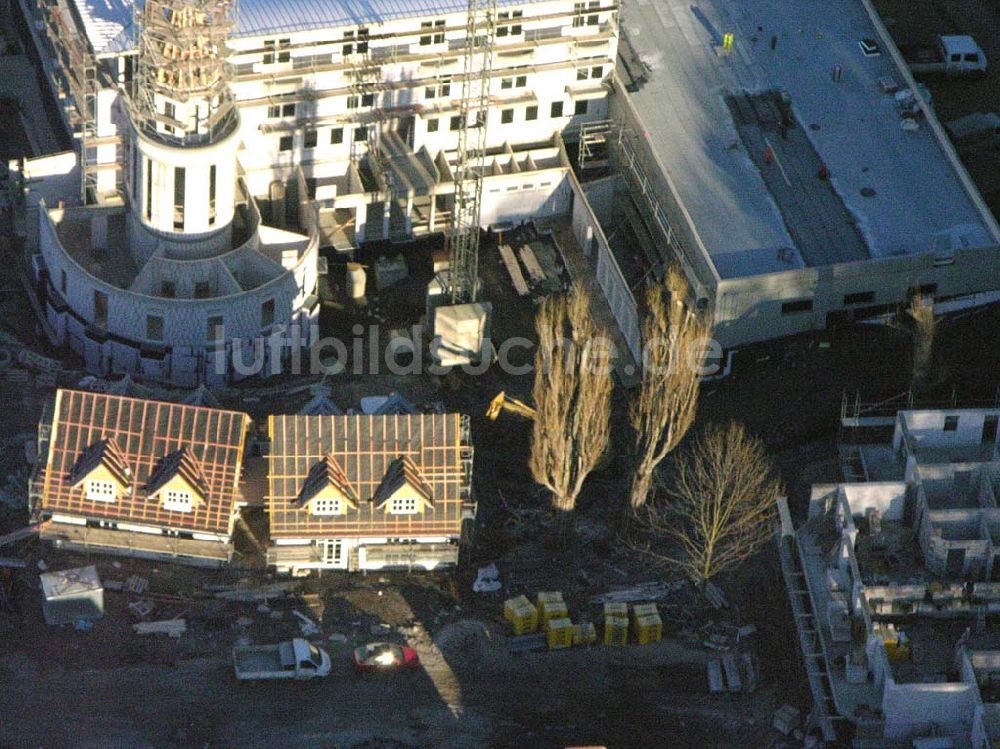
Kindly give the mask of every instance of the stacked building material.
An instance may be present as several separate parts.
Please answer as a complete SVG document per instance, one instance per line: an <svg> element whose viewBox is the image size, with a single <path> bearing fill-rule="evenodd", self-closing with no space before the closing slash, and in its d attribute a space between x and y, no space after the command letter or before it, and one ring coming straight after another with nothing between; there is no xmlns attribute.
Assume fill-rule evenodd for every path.
<svg viewBox="0 0 1000 749"><path fill-rule="evenodd" d="M523 594L515 598L509 599L504 603L504 617L510 624L515 635L522 635L535 632L538 626L539 617L538 610Z"/></svg>
<svg viewBox="0 0 1000 749"><path fill-rule="evenodd" d="M629 632L628 604L610 602L604 604L604 645L627 645Z"/></svg>

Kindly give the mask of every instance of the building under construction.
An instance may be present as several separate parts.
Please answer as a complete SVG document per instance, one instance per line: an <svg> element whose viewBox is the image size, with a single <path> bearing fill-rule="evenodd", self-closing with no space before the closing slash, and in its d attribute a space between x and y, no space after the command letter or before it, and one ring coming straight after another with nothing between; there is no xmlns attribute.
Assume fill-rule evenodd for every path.
<svg viewBox="0 0 1000 749"><path fill-rule="evenodd" d="M562 135L607 117L607 96L617 50L617 3L601 1L546 0L524 3L444 0L434 4L384 0L359 7L345 2L247 0L236 6L199 0L119 0L98 4L72 0L20 0L17 5L44 63L45 76L78 148L71 171L80 176L74 190L64 160L36 159L24 165L27 245L39 248L34 261L50 337L83 355L91 372L132 371L180 383L233 379L233 340L254 341L246 356L276 368L283 349L267 339L282 336L306 345L316 310L316 259L319 246L349 252L366 242L406 240L428 233L445 233L452 266L436 279L449 326L488 316L478 297L477 264L480 229L500 229L529 220L564 215L572 209L574 185Z"/></svg>

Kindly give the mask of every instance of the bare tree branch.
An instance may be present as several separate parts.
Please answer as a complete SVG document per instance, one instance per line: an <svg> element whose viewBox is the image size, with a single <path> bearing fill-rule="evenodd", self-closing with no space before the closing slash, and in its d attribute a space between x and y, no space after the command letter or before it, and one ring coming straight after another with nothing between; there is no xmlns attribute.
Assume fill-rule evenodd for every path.
<svg viewBox="0 0 1000 749"><path fill-rule="evenodd" d="M697 406L699 374L705 360L706 346L711 334L711 323L705 315L698 314L687 305L689 286L681 270L675 265L668 269L663 286L649 288L646 297L648 312L643 325L644 363L642 380L638 396L631 402L630 421L636 433L636 462L630 492L630 507L637 509L645 504L651 488L656 468L684 437L694 420Z"/></svg>
<svg viewBox="0 0 1000 749"><path fill-rule="evenodd" d="M672 487L665 494L647 505L645 515L646 524L654 541L666 542L673 550L665 552L647 551L655 558L680 570L700 586L720 573L736 567L753 555L770 539L777 498L782 490L759 440L749 435L743 425L733 422L725 426L712 426L676 458Z"/></svg>
<svg viewBox="0 0 1000 749"><path fill-rule="evenodd" d="M587 476L599 462L607 448L610 434L610 412L612 385L610 360L606 357L607 343L598 333L590 312L590 295L582 287L574 286L570 295L545 298L536 317L536 328L539 338L533 394L536 411L529 465L534 479L552 492L554 508L567 512L574 510L577 497Z"/></svg>

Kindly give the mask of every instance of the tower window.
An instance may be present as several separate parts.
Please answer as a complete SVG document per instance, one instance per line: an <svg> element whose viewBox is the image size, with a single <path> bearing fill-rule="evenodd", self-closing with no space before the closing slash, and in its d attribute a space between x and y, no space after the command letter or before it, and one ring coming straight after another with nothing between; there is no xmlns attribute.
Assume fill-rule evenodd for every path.
<svg viewBox="0 0 1000 749"><path fill-rule="evenodd" d="M174 209L173 228L183 230L184 226L185 181L186 177L186 171L184 167L175 167L174 172Z"/></svg>
<svg viewBox="0 0 1000 749"><path fill-rule="evenodd" d="M341 127L337 128L331 128L331 144L342 144L344 141L344 128Z"/></svg>
<svg viewBox="0 0 1000 749"><path fill-rule="evenodd" d="M563 101L552 102L550 113L552 118L557 118L563 116Z"/></svg>
<svg viewBox="0 0 1000 749"><path fill-rule="evenodd" d="M514 118L514 109L505 109L501 111L501 124L507 124L512 123Z"/></svg>
<svg viewBox="0 0 1000 749"><path fill-rule="evenodd" d="M275 305L274 299L268 299L261 305L261 327L266 328L270 326L274 323Z"/></svg>
<svg viewBox="0 0 1000 749"><path fill-rule="evenodd" d="M530 106L526 107L525 114L525 119L529 121L537 119L538 115L538 108L535 104Z"/></svg>
<svg viewBox="0 0 1000 749"><path fill-rule="evenodd" d="M279 152L289 152L293 150L293 136L290 135L286 136L281 136L279 140Z"/></svg>
<svg viewBox="0 0 1000 749"><path fill-rule="evenodd" d="M209 177L209 213L208 222L210 226L215 224L216 216L216 194L217 172L217 168L214 164L210 166Z"/></svg>
<svg viewBox="0 0 1000 749"><path fill-rule="evenodd" d="M304 134L304 148L315 148L317 145L317 130L306 130Z"/></svg>
<svg viewBox="0 0 1000 749"><path fill-rule="evenodd" d="M576 102L575 101L574 112L575 115L583 115L587 114L588 110L588 100L581 100Z"/></svg>
<svg viewBox="0 0 1000 749"><path fill-rule="evenodd" d="M431 133L433 132L437 132L439 127L439 119L431 119L427 121L427 132Z"/></svg>
<svg viewBox="0 0 1000 749"><path fill-rule="evenodd" d="M367 126L360 126L355 129L353 139L356 142L362 142L367 140L368 136L368 130Z"/></svg>

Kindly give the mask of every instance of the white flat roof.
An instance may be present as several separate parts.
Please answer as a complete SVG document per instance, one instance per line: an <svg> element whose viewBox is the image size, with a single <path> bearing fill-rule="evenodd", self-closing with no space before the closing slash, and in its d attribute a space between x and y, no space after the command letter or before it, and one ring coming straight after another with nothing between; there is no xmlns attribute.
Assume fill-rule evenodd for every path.
<svg viewBox="0 0 1000 749"><path fill-rule="evenodd" d="M858 41L877 34L869 17L858 0L832 5L826 0L660 0L636 0L623 6L623 28L633 48L648 68L647 82L629 95L643 123L644 134L671 177L720 276L737 277L802 267L802 260L776 202L742 142L726 102L728 96L779 90L789 93L798 124L831 174L831 183L852 216L872 258L917 253L948 247L991 246L997 244L929 126L921 120L918 131L904 131L893 97L882 92L878 79L888 77L903 85L903 78L887 51L876 57L863 57ZM734 33L735 49L726 56L716 52L724 33ZM838 262L835 251L830 258L817 257L813 249L810 266ZM843 79L835 84L831 71L841 65Z"/></svg>

